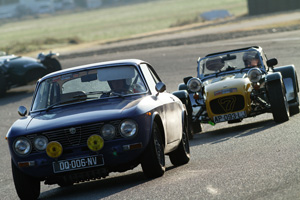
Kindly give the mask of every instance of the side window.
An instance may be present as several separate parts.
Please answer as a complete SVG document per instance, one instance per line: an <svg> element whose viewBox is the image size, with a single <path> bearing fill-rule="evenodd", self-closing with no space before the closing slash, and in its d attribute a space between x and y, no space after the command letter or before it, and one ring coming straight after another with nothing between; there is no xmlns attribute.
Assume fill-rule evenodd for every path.
<svg viewBox="0 0 300 200"><path fill-rule="evenodd" d="M160 80L152 70L151 68L148 68L151 74L151 75L153 78L155 82L156 83L160 82Z"/></svg>
<svg viewBox="0 0 300 200"><path fill-rule="evenodd" d="M46 83L48 81L44 81L44 82L42 82L38 91L35 98L36 98L34 102L33 109L34 110L36 110L44 108L48 106L49 92L49 85L50 84Z"/></svg>
<svg viewBox="0 0 300 200"><path fill-rule="evenodd" d="M158 76L156 74L152 69L151 67L146 64L141 64L140 66L143 73L145 77L147 83L152 93L154 93L156 91L155 87L158 82L160 82L160 80Z"/></svg>

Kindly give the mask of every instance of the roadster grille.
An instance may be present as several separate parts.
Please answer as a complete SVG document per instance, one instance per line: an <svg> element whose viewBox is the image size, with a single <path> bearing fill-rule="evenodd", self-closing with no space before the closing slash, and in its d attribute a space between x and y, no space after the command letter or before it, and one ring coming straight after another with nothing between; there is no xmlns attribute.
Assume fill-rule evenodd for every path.
<svg viewBox="0 0 300 200"><path fill-rule="evenodd" d="M235 112L243 109L245 105L244 98L242 95L234 95L230 96L227 96L215 99L210 102L210 107L213 113L216 114L223 114L231 112Z"/></svg>

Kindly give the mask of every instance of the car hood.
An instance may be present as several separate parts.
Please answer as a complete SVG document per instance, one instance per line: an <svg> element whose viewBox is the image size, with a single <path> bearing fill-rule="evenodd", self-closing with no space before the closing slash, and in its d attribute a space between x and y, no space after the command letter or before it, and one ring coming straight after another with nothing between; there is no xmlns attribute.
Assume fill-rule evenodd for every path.
<svg viewBox="0 0 300 200"><path fill-rule="evenodd" d="M19 120L12 126L19 132L26 134L49 131L72 126L78 126L81 124L95 123L97 122L114 120L119 119L123 119L129 117L133 117L133 115L139 115L140 113L137 108L138 105L143 98L131 99L124 99L120 98L116 99L112 99L81 103L65 106L60 107L49 110L48 112L44 111L37 113L33 113L27 117ZM26 130L23 129L26 127Z"/></svg>
<svg viewBox="0 0 300 200"><path fill-rule="evenodd" d="M243 76L239 75L228 75L226 76L218 77L204 82L205 86L205 93L207 97L207 98L212 99L220 97L220 95L223 95L235 93L243 94L248 91L249 87L250 89L251 84L250 80L247 78L240 78Z"/></svg>

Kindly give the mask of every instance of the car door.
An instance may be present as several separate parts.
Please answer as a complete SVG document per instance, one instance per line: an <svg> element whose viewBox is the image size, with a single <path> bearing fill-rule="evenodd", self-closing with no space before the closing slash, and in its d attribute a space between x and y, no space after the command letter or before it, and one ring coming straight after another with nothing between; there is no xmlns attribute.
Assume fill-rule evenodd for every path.
<svg viewBox="0 0 300 200"><path fill-rule="evenodd" d="M181 105L180 100L171 94L167 92L159 93L157 96L157 90L156 92L155 85L159 82L161 82L161 80L151 66L142 64L141 68L147 81L147 83L151 91L152 95L154 95L158 105L160 105L160 108L156 109L160 111L160 116L162 119L165 127L166 137L166 141L167 143L171 143L180 139L182 130L182 109Z"/></svg>

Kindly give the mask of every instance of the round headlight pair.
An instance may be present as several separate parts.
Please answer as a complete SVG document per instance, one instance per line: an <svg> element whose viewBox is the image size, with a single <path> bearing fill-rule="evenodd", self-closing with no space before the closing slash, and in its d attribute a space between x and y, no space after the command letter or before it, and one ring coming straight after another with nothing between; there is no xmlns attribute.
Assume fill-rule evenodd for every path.
<svg viewBox="0 0 300 200"><path fill-rule="evenodd" d="M13 146L14 150L18 155L23 156L27 155L31 152L32 148L32 144L30 140L29 139L25 137L21 137L21 138L16 139ZM38 136L34 138L33 142L33 146L34 146L36 150L41 151L45 150L47 146L48 142L48 139L44 136Z"/></svg>
<svg viewBox="0 0 300 200"><path fill-rule="evenodd" d="M248 77L250 81L254 83L260 81L262 77L262 73L263 74L261 70L257 68L253 68L249 70L247 74Z"/></svg>
<svg viewBox="0 0 300 200"><path fill-rule="evenodd" d="M137 132L137 124L132 120L124 120L120 125L120 133L122 137L126 138L133 137ZM110 124L105 124L101 129L101 136L106 140L110 140L114 138L115 138L116 134L116 130L115 126L114 126Z"/></svg>
<svg viewBox="0 0 300 200"><path fill-rule="evenodd" d="M192 92L197 92L201 91L201 90L203 86L203 85L202 81L198 78L192 78L188 81L187 85L188 89Z"/></svg>

